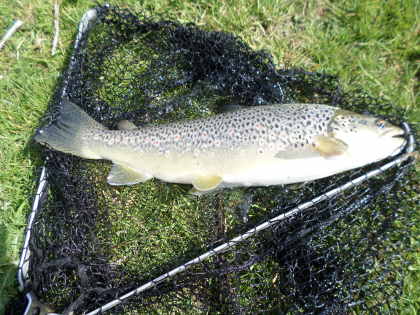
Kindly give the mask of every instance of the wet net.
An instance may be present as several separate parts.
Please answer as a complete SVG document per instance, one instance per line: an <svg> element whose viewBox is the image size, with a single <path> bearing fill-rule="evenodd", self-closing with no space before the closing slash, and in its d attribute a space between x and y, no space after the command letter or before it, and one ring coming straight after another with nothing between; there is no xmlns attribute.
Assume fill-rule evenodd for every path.
<svg viewBox="0 0 420 315"><path fill-rule="evenodd" d="M43 304L60 313L100 313L112 307L111 313L138 314L178 313L241 314L269 313L288 314L320 314L396 312L402 288L411 226L415 220L417 190L412 158L401 158L404 153L379 163L309 183L280 186L227 189L200 198L187 193L191 186L165 183L155 180L133 186L113 187L105 182L111 164L106 161L90 161L43 148L46 164L47 182L31 230L29 267L25 290L33 292ZM265 104L298 102L330 104L363 113L368 112L401 125L405 116L401 109L369 96L360 90L342 91L336 77L297 69L277 69L268 53L253 50L237 37L227 33L201 30L198 26L148 18L109 6L96 8L96 18L84 27L90 31L81 33L42 125L57 118L62 97L67 97L104 125L113 129L119 121L127 119L138 125L209 116L222 111L229 105L253 106Z"/></svg>

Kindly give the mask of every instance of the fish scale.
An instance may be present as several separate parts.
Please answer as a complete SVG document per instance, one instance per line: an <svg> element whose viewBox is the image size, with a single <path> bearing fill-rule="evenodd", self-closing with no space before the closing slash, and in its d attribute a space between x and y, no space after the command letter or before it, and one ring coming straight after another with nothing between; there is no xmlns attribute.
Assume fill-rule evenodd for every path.
<svg viewBox="0 0 420 315"><path fill-rule="evenodd" d="M193 184L195 191L204 192L223 187L272 185L293 183L318 179L378 161L398 152L405 143L402 129L374 117L358 114L327 105L317 104L285 104L250 107L205 118L154 125L138 128L129 122L117 124L123 130L108 130L90 117L73 103L66 101L56 122L38 131L34 139L57 150L92 159L107 159L114 163L108 178L108 183L115 185L127 185L143 182L154 177L169 182Z"/></svg>
<svg viewBox="0 0 420 315"><path fill-rule="evenodd" d="M162 126L151 126L136 130L123 131L124 138L119 136L121 131L116 132L112 130L99 133L96 137L110 146L120 143L126 137L134 138L135 150L140 151L158 151L173 150L180 152L202 151L221 148L229 149L235 146L246 146L253 145L262 146L273 144L279 149L288 149L292 150L312 144L313 136L319 134L327 134L328 130L327 123L334 114L336 108L323 105L322 111L318 110L320 105L289 104L282 105L248 108L234 112L216 115L212 117L190 121L169 123ZM314 118L321 112L320 119L315 122Z"/></svg>

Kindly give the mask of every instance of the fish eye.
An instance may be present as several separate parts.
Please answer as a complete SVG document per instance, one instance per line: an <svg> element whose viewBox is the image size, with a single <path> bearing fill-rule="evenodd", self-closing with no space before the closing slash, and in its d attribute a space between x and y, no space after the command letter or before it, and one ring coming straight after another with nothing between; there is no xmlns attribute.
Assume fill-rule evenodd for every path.
<svg viewBox="0 0 420 315"><path fill-rule="evenodd" d="M385 126L386 122L383 120L379 119L375 121L375 124L378 128L383 129Z"/></svg>

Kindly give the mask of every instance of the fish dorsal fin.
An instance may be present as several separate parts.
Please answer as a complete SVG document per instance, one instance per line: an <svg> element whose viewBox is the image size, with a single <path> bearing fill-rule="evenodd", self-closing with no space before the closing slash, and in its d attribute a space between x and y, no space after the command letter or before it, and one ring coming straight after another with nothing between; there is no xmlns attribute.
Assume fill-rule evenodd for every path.
<svg viewBox="0 0 420 315"><path fill-rule="evenodd" d="M322 156L327 157L332 157L337 156L343 154L347 150L348 146L346 143L332 136L324 136L320 135L315 137L315 150L317 150Z"/></svg>
<svg viewBox="0 0 420 315"><path fill-rule="evenodd" d="M140 173L128 167L116 164L113 164L110 172L107 178L108 184L113 185L133 185L138 183L143 182L151 178L151 177Z"/></svg>
<svg viewBox="0 0 420 315"><path fill-rule="evenodd" d="M222 177L215 175L210 175L206 176L200 176L194 179L192 183L195 189L199 191L207 191L212 190L218 187L222 181Z"/></svg>
<svg viewBox="0 0 420 315"><path fill-rule="evenodd" d="M123 130L129 130L138 129L138 127L132 122L128 120L123 120L117 123L119 124L117 125L118 129Z"/></svg>
<svg viewBox="0 0 420 315"><path fill-rule="evenodd" d="M223 106L222 104L220 111L223 113L233 112L238 111L244 108L245 107L238 104L224 104Z"/></svg>

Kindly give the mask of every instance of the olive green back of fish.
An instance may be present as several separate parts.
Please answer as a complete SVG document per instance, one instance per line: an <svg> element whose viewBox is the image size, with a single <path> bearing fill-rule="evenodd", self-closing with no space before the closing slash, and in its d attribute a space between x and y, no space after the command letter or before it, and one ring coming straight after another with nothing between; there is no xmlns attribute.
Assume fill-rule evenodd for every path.
<svg viewBox="0 0 420 315"><path fill-rule="evenodd" d="M320 134L326 135L329 123L337 108L324 105L300 104L287 104L255 107L217 115L208 118L146 127L136 130L130 126L123 136L130 138L129 144L141 151L157 151L163 153L170 151L181 152L193 152L198 153L214 149L229 150L251 145L263 148L273 146L280 150L299 150L304 147L312 144L313 137ZM111 145L123 141L117 133L112 137L105 132L102 137L103 141Z"/></svg>

